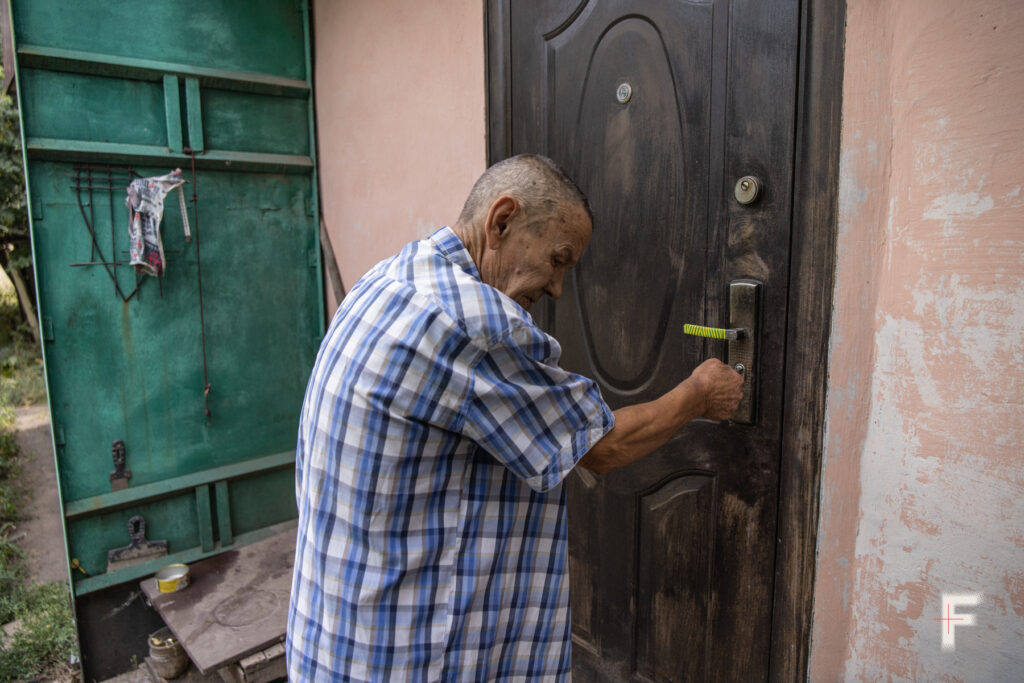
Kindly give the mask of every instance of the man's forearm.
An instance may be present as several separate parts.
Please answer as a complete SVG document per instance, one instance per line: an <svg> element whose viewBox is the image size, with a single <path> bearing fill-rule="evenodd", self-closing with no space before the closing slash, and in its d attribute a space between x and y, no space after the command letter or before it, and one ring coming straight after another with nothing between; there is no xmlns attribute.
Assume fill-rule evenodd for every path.
<svg viewBox="0 0 1024 683"><path fill-rule="evenodd" d="M615 426L584 455L579 464L591 471L601 474L630 463L648 454L668 441L672 435L688 422L702 415L705 409L704 394L697 385L697 381L691 377L656 400L615 410Z"/></svg>

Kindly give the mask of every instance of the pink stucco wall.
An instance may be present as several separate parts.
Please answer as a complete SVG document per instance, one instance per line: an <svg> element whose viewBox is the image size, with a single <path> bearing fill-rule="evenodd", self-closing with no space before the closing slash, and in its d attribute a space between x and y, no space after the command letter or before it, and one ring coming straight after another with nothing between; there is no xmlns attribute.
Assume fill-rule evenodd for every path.
<svg viewBox="0 0 1024 683"><path fill-rule="evenodd" d="M903 0L848 0L841 162L839 236L811 664L811 680L1021 680L1024 670L1024 417L1024 194L1024 4L1013 0ZM956 629L956 652L940 650L942 592L982 592L982 604L960 610L976 614L977 625Z"/></svg>
<svg viewBox="0 0 1024 683"><path fill-rule="evenodd" d="M316 0L314 4L315 52L315 86L318 123L318 146L323 214L346 287L350 287L372 264L396 252L405 242L422 237L443 225L454 222L474 181L485 168L485 76L483 3L478 0L447 0L443 2L411 2L407 0Z"/></svg>

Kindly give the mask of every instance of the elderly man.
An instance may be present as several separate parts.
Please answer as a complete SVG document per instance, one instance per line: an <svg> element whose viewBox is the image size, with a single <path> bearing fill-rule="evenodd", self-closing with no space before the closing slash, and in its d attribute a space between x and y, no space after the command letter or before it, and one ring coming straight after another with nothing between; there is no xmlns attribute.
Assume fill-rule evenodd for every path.
<svg viewBox="0 0 1024 683"><path fill-rule="evenodd" d="M705 362L673 390L654 401L610 412L593 381L559 368L560 345L535 325L527 310L542 296L559 297L565 272L577 262L591 239L592 218L586 199L569 178L547 158L523 154L488 168L472 189L457 223L405 248L367 273L346 297L323 342L304 400L297 449L298 536L288 629L288 674L295 681L529 681L566 679L571 671L564 478L577 463L601 474L653 451L691 418L727 419L739 401L743 379L716 359Z"/></svg>

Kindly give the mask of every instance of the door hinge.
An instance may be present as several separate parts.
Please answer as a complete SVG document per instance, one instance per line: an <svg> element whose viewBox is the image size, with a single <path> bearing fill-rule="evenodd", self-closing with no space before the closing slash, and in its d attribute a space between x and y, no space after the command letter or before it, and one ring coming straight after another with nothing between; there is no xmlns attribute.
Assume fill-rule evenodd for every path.
<svg viewBox="0 0 1024 683"><path fill-rule="evenodd" d="M62 424L56 423L58 424L54 424L54 441L56 446L64 447L66 444L65 432Z"/></svg>
<svg viewBox="0 0 1024 683"><path fill-rule="evenodd" d="M54 335L52 321L51 317L45 316L41 318L41 331L43 340L47 342L54 342Z"/></svg>
<svg viewBox="0 0 1024 683"><path fill-rule="evenodd" d="M37 197L32 199L32 219L36 221L43 220L44 213L43 212L43 204L41 199Z"/></svg>

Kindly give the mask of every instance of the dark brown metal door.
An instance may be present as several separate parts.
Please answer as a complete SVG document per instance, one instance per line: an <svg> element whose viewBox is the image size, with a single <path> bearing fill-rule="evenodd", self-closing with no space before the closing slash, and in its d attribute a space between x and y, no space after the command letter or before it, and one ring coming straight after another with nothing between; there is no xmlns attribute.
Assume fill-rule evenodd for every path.
<svg viewBox="0 0 1024 683"><path fill-rule="evenodd" d="M725 326L730 281L749 277L763 282L757 420L752 426L694 422L653 455L600 479L578 468L569 478L574 665L577 680L754 681L768 678L775 560L790 237L798 15L797 0L740 0L712 2L614 0L499 3L500 20L507 26L508 108L504 130L511 152L544 152L563 164L591 199L597 221L592 244L566 285L563 299L537 314L563 345L563 365L599 380L603 395L613 408L653 399L681 381L704 357L724 357L725 345L682 335L684 322ZM751 175L761 180L762 194L753 204L739 204L732 189L739 178Z"/></svg>

